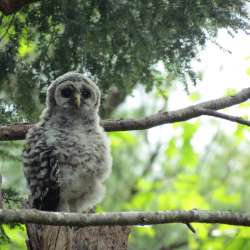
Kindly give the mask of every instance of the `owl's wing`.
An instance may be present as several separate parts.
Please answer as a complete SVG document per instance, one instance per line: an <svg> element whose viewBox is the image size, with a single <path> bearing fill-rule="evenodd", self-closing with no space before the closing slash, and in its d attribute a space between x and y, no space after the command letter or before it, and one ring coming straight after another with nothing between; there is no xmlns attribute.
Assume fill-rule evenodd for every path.
<svg viewBox="0 0 250 250"><path fill-rule="evenodd" d="M60 193L60 189L58 176L59 172L59 163L55 151L54 147L48 147L44 139L38 138L41 136L35 136L30 135L27 139L25 148L23 154L24 172L27 179L27 182L31 192L30 200L33 208L48 211L57 211L59 205Z"/></svg>

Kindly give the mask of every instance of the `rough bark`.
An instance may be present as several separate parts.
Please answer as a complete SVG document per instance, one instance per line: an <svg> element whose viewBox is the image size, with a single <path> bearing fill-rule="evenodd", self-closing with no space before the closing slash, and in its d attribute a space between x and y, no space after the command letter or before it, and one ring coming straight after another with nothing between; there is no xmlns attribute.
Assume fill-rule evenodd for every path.
<svg viewBox="0 0 250 250"><path fill-rule="evenodd" d="M29 250L101 250L110 249L123 250L127 250L128 238L130 231L128 227L124 226L104 226L77 228L78 227L52 226L48 226L33 224L27 224L27 231L29 239L27 242L27 246Z"/></svg>

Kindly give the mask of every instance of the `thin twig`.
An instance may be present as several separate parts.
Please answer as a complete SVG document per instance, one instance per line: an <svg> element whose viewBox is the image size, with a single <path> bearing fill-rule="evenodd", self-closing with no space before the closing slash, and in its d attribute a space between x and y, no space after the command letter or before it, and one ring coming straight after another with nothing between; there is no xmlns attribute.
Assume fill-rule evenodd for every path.
<svg viewBox="0 0 250 250"><path fill-rule="evenodd" d="M196 234L196 230L194 228L190 223L186 223L186 225L190 231L194 234Z"/></svg>
<svg viewBox="0 0 250 250"><path fill-rule="evenodd" d="M176 242L171 244L167 246L163 246L159 249L162 250L172 250L180 248L184 246L188 245L188 241L186 240L178 242Z"/></svg>
<svg viewBox="0 0 250 250"><path fill-rule="evenodd" d="M250 121L249 121L237 116L233 116L229 115L216 111L208 109L201 108L197 108L197 112L198 111L203 115L211 116L221 118L229 121L238 123L244 125L250 126Z"/></svg>

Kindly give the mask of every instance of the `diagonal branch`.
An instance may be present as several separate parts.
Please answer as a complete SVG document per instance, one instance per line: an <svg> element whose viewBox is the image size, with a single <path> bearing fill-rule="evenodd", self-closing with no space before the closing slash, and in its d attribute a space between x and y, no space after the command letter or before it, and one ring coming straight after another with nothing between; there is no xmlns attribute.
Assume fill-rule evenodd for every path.
<svg viewBox="0 0 250 250"><path fill-rule="evenodd" d="M181 109L173 111L165 112L161 112L144 118L134 119L121 120L111 121L107 120L103 121L103 125L106 131L118 131L135 130L139 130L148 129L157 126L169 123L180 122L188 120L203 115L203 111L198 110L201 109L218 110L230 107L241 103L247 101L250 97L250 88L245 88L236 94L231 96L227 96L201 103L194 105Z"/></svg>
<svg viewBox="0 0 250 250"><path fill-rule="evenodd" d="M194 105L181 109L173 111L165 112L161 112L147 117L135 119L117 120L105 120L101 121L101 124L107 132L112 131L142 130L147 129L165 124L185 121L203 115L213 115L206 110L214 110L214 111L222 109L236 105L246 101L250 98L250 88L245 88L236 94L231 96L227 96ZM0 129L0 140L17 140L24 139L25 135L27 131L33 124L27 123L21 124L16 124L1 126ZM249 125L249 122L241 118L233 119L242 124ZM218 113L214 113L213 116L218 117L225 119L226 115L218 115Z"/></svg>
<svg viewBox="0 0 250 250"><path fill-rule="evenodd" d="M213 110L201 108L196 109L201 112L203 116L204 115L211 116L223 119L234 122L244 125L250 126L250 121L249 121L237 116L233 116L218 112Z"/></svg>
<svg viewBox="0 0 250 250"><path fill-rule="evenodd" d="M195 210L197 209L186 211L181 210L171 211L149 212L114 212L98 214L67 213L59 212L47 212L35 210L34 209L28 210L14 209L16 210L5 209L0 209L0 223L33 223L47 225L58 225L77 226L81 227L90 226L119 225L123 226L126 225L148 225L170 223L209 223L216 224L218 223L223 224L245 226L250 226L250 214L239 213L235 213L227 211L215 211Z"/></svg>

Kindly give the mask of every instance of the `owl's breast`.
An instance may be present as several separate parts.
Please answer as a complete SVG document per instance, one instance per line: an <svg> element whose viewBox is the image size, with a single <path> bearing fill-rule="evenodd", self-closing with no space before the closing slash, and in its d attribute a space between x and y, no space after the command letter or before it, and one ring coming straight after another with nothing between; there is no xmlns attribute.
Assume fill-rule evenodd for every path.
<svg viewBox="0 0 250 250"><path fill-rule="evenodd" d="M73 136L72 134L67 136L63 135L59 136L62 138L57 138L57 142L55 146L57 152L59 163L59 180L61 188L66 195L70 197L75 197L79 196L84 192L89 189L94 185L97 180L101 181L108 171L109 167L107 156L107 149L105 145L105 142L101 136L102 135L95 134L89 135L83 133Z"/></svg>

